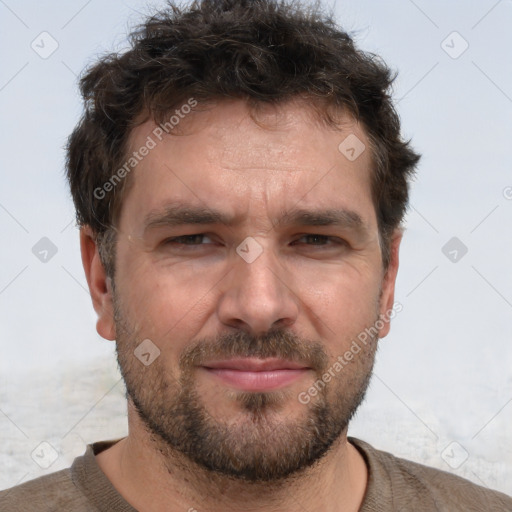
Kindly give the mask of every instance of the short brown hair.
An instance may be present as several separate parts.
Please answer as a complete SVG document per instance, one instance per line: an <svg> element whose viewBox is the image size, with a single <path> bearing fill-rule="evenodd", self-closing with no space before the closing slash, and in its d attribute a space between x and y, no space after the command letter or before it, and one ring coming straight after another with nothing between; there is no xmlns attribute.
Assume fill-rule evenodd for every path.
<svg viewBox="0 0 512 512"><path fill-rule="evenodd" d="M400 135L400 121L390 98L390 87L395 77L379 58L356 48L350 36L337 26L332 16L324 13L317 2L307 6L296 1L262 0L197 0L184 9L169 2L168 7L151 17L130 36L131 48L121 54L108 54L87 70L79 83L84 102L84 114L69 139L67 151L67 174L75 206L78 226L89 225L96 235L102 261L109 276L114 276L116 224L128 178L98 196L97 190L109 181L125 159L129 135L145 114L158 120L191 97L200 102L244 99L252 106L264 103L278 104L302 96L308 98L322 114L326 122L332 122L331 109L340 109L349 113L363 124L371 145L373 164L372 193L378 221L384 267L388 266L391 235L403 219L408 203L408 184L420 157Z"/></svg>

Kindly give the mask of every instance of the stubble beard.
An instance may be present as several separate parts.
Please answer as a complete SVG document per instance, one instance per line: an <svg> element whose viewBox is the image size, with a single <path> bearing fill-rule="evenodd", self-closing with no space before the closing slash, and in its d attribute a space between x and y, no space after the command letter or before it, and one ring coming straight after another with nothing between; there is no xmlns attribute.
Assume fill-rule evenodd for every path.
<svg viewBox="0 0 512 512"><path fill-rule="evenodd" d="M321 460L346 430L350 420L364 399L371 377L377 345L376 336L367 342L351 363L345 367L306 404L302 404L300 414L292 418L283 411L290 400L298 401L297 395L288 391L254 392L233 391L230 395L241 411L236 420L214 418L209 412L196 387L195 372L202 361L235 357L276 357L305 363L315 370L315 381L321 378L331 363L321 343L303 339L281 330L254 337L242 331L212 339L199 340L181 355L179 364L181 373L177 380L163 365L164 357L159 357L149 366L144 366L134 355L134 350L143 338L130 325L118 302L114 299L118 363L126 385L127 395L157 450L163 455L164 463L171 472L181 460L190 461L192 466L209 474L252 483L282 483L297 476Z"/></svg>

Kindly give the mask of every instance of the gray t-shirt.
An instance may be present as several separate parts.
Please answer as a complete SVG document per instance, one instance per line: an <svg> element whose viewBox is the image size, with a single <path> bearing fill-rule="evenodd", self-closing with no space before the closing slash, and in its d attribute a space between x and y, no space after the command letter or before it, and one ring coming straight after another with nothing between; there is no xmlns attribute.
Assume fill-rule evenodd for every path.
<svg viewBox="0 0 512 512"><path fill-rule="evenodd" d="M361 440L349 437L349 441L360 451L368 466L368 484L360 512L499 512L512 512L512 498L496 491L490 490L448 473L396 457L389 453L377 450ZM50 474L0 492L0 512L137 512L115 489L97 464L95 455L113 445L117 441L105 441L89 445L84 455L76 458L70 468Z"/></svg>

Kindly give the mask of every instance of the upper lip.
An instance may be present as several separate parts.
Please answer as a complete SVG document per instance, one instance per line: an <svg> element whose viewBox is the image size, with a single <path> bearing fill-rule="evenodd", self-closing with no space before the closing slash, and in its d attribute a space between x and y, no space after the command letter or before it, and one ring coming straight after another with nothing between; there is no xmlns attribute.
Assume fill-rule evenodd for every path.
<svg viewBox="0 0 512 512"><path fill-rule="evenodd" d="M257 358L249 358L236 358L209 362L201 365L203 367L215 369L225 369L245 371L251 371L255 372L260 371L266 371L292 369L305 369L310 368L305 365L300 363L282 359L274 358L263 359Z"/></svg>

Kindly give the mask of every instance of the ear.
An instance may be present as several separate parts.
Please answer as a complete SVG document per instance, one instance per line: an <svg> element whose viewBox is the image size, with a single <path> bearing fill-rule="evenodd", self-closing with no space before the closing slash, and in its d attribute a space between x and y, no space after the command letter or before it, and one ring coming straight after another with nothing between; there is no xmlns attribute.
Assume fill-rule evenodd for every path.
<svg viewBox="0 0 512 512"><path fill-rule="evenodd" d="M90 226L83 226L80 230L80 244L82 261L88 284L94 308L98 316L96 328L99 335L108 340L116 340L114 317L114 312L112 296L111 279L107 276L103 265L100 258L94 234Z"/></svg>
<svg viewBox="0 0 512 512"><path fill-rule="evenodd" d="M399 265L399 249L403 233L401 229L396 229L392 236L390 248L390 259L388 267L383 277L382 288L380 303L380 318L384 324L382 328L379 331L379 339L384 337L390 332L390 317L394 316L393 310L395 312L394 303L395 284Z"/></svg>

